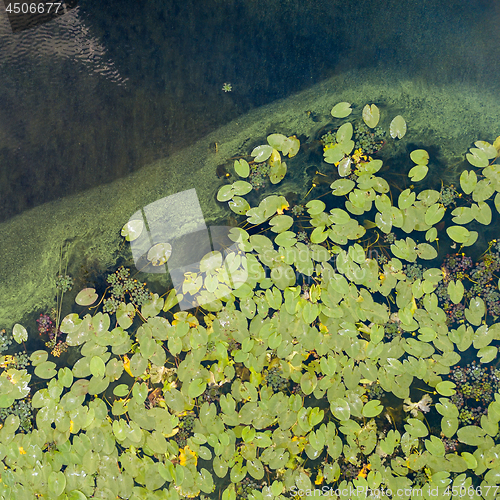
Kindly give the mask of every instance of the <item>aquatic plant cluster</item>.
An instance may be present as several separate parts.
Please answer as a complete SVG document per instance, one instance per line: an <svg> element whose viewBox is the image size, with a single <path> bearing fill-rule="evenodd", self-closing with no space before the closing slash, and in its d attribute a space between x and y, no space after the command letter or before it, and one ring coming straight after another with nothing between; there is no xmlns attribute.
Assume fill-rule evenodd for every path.
<svg viewBox="0 0 500 500"><path fill-rule="evenodd" d="M474 297L478 297L483 300L489 315L495 320L500 316L500 295L498 287L498 278L496 274L500 268L500 245L498 240L492 240L489 244L487 250L474 266L471 258L463 253L450 254L446 256L441 267L443 274L443 281L437 286L436 293L440 302L447 313L449 324L462 324L465 320L465 306L463 302L453 303L448 292L447 288L450 281L459 280L464 288L464 297L470 300Z"/></svg>
<svg viewBox="0 0 500 500"><path fill-rule="evenodd" d="M136 307L140 307L150 299L151 294L147 288L146 284L130 278L130 270L122 266L116 272L111 274L107 277L107 281L111 286L108 297L105 299L103 308L104 312L113 313L119 308L120 304L125 304L127 298Z"/></svg>
<svg viewBox="0 0 500 500"><path fill-rule="evenodd" d="M477 263L468 258L468 248L476 245L480 228L497 223L500 210L500 165L493 163L499 155L500 142L477 141L466 155L469 164L460 177L460 196L445 205L442 191L417 188L429 171L429 153L415 149L400 170L408 170L408 180L395 187L379 175L384 162L356 148L350 103L340 103L332 108L332 141L320 150L324 161L317 169L332 177L329 192L316 199L300 200L294 213L283 194L263 195L255 207L244 196L255 189L250 181L252 164L266 165L270 184L279 184L288 171L284 160L300 153L298 138L273 133L246 157L234 161L234 173L241 179L220 187L216 198L241 220L228 234L235 246L223 253L212 251L199 262L199 269L186 274L184 284L161 295L149 292L124 266L109 276L107 290L82 289L74 299L79 308L58 321L59 315L40 315L37 328L42 335L63 336L76 362L58 369L46 349L28 352L31 366L13 368L14 357L4 356L0 378L0 406L3 418L0 434L1 479L0 498L108 498L177 500L181 498L270 500L306 496L304 492L325 486L333 490L402 490L421 487L420 498L450 498L457 489L472 498L495 499L500 481L499 437L500 405L497 362L500 328L494 308L498 245L493 241ZM361 120L373 132L381 116L376 104L363 107ZM389 126L390 140L402 140L407 131L405 119L396 115ZM27 339L27 329L15 324L11 335L19 345ZM144 229L126 224L123 231L129 241ZM438 225L439 245L449 252L442 264L437 262ZM195 306L189 311L178 311L178 304L185 299ZM464 313L458 321L447 312L454 307ZM26 405L31 396L34 419Z"/></svg>

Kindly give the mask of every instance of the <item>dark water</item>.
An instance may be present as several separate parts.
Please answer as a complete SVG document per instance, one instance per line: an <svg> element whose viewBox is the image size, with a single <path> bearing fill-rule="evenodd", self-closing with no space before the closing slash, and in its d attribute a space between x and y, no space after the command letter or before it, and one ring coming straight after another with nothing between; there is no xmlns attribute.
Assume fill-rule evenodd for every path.
<svg viewBox="0 0 500 500"><path fill-rule="evenodd" d="M248 110L289 95L347 69L378 67L440 86L459 81L486 90L496 90L500 74L500 3L491 1L419 0L342 2L335 0L183 0L134 2L130 0L110 1L82 0L77 8L58 20L14 35L3 12L0 19L0 222L34 206L111 181L183 147ZM221 86L230 82L233 91L224 93Z"/></svg>

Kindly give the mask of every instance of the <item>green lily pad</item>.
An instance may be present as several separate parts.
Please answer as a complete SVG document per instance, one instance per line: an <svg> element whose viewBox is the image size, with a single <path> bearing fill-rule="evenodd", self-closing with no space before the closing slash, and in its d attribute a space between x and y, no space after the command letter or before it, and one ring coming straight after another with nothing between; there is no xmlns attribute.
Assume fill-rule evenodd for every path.
<svg viewBox="0 0 500 500"><path fill-rule="evenodd" d="M353 133L353 127L351 123L347 122L340 126L336 134L336 139L337 143L341 144L343 143L351 140Z"/></svg>
<svg viewBox="0 0 500 500"><path fill-rule="evenodd" d="M355 186L355 182L349 179L338 179L329 186L333 189L332 194L336 196L342 196L349 193Z"/></svg>
<svg viewBox="0 0 500 500"><path fill-rule="evenodd" d="M368 127L372 128L376 127L379 121L380 117L380 113L378 108L375 104L369 105L367 103L363 109L362 116L363 120Z"/></svg>
<svg viewBox="0 0 500 500"><path fill-rule="evenodd" d="M234 161L234 167L235 171L239 176L243 178L247 178L248 177L250 173L250 169L249 165L247 161L243 159L239 160Z"/></svg>
<svg viewBox="0 0 500 500"><path fill-rule="evenodd" d="M36 366L34 372L37 377L45 379L49 379L54 377L57 373L55 369L56 365L56 364L50 361L46 361L41 363Z"/></svg>
<svg viewBox="0 0 500 500"><path fill-rule="evenodd" d="M469 153L465 154L467 159L470 164L478 168L482 168L487 167L489 163L487 154L482 150L478 148L471 148Z"/></svg>
<svg viewBox="0 0 500 500"><path fill-rule="evenodd" d="M252 184L249 183L245 181L237 181L232 184L233 191L235 195L242 196L250 192L253 188Z"/></svg>
<svg viewBox="0 0 500 500"><path fill-rule="evenodd" d="M498 156L498 152L495 146L485 141L477 141L474 143L476 147L484 152L488 159L492 159L497 157Z"/></svg>
<svg viewBox="0 0 500 500"><path fill-rule="evenodd" d="M425 178L427 174L429 169L427 165L417 165L410 169L408 176L413 182L418 182Z"/></svg>
<svg viewBox="0 0 500 500"><path fill-rule="evenodd" d="M242 215L246 214L247 211L250 210L250 206L248 202L245 199L238 196L234 196L232 200L229 202L229 206L232 211L238 214Z"/></svg>
<svg viewBox="0 0 500 500"><path fill-rule="evenodd" d="M334 146L329 148L325 150L323 155L325 163L334 164L340 161L344 158L345 154L344 150L340 144L335 144Z"/></svg>
<svg viewBox="0 0 500 500"><path fill-rule="evenodd" d="M217 200L221 202L223 202L228 201L232 199L235 193L232 185L223 185L219 190L217 194Z"/></svg>
<svg viewBox="0 0 500 500"><path fill-rule="evenodd" d="M443 382L439 382L436 386L436 389L438 393L444 396L452 396L456 391L454 390L456 386L453 382L449 381L441 381Z"/></svg>
<svg viewBox="0 0 500 500"><path fill-rule="evenodd" d="M425 223L431 226L437 224L443 217L446 211L445 207L436 203L427 208L425 215Z"/></svg>
<svg viewBox="0 0 500 500"><path fill-rule="evenodd" d="M415 150L410 153L410 157L415 164L419 165L427 165L429 160L429 156L428 152L422 149L418 149L420 150Z"/></svg>
<svg viewBox="0 0 500 500"><path fill-rule="evenodd" d="M351 170L352 158L350 157L346 157L340 161L338 165L338 172L341 177L346 177L351 174Z"/></svg>
<svg viewBox="0 0 500 500"><path fill-rule="evenodd" d="M150 248L147 254L147 260L154 266L162 266L167 262L171 255L172 251L172 247L170 243L164 242L166 243L158 243Z"/></svg>
<svg viewBox="0 0 500 500"><path fill-rule="evenodd" d="M342 102L337 104L333 107L331 111L331 115L336 118L344 118L351 114L352 112L351 104L347 102Z"/></svg>
<svg viewBox="0 0 500 500"><path fill-rule="evenodd" d="M75 301L78 305L85 306L89 306L93 304L99 298L94 288L84 288L76 295Z"/></svg>
<svg viewBox="0 0 500 500"><path fill-rule="evenodd" d="M269 145L262 145L255 148L254 148L250 155L254 157L254 161L259 163L265 161L269 159L273 151L273 147Z"/></svg>
<svg viewBox="0 0 500 500"><path fill-rule="evenodd" d="M390 134L392 138L397 138L401 139L406 133L407 128L406 123L404 119L401 115L398 115L391 121L390 126Z"/></svg>
<svg viewBox="0 0 500 500"><path fill-rule="evenodd" d="M306 208L308 209L308 213L312 216L317 215L323 212L326 207L325 203L320 200L312 200L306 204Z"/></svg>
<svg viewBox="0 0 500 500"><path fill-rule="evenodd" d="M280 246L285 247L290 247L294 245L297 241L295 233L291 231L287 231L280 233L275 239L275 243Z"/></svg>
<svg viewBox="0 0 500 500"><path fill-rule="evenodd" d="M133 241L137 239L141 235L144 225L143 220L133 220L126 223L123 227L121 231L121 235L128 241Z"/></svg>
<svg viewBox="0 0 500 500"><path fill-rule="evenodd" d="M55 499L60 496L64 490L66 486L66 477L63 472L59 471L52 471L48 477L48 483L49 491Z"/></svg>
<svg viewBox="0 0 500 500"><path fill-rule="evenodd" d="M362 412L363 416L368 418L372 418L378 415L382 412L384 408L380 401L378 400L371 400L363 406Z"/></svg>
<svg viewBox="0 0 500 500"><path fill-rule="evenodd" d="M464 287L461 281L459 280L455 281L451 280L448 285L447 290L450 297L453 303L456 304L460 303L463 297L464 293Z"/></svg>
<svg viewBox="0 0 500 500"><path fill-rule="evenodd" d="M484 441L485 432L481 427L469 425L458 429L457 434L458 440L463 443L473 446L477 446L481 445Z"/></svg>
<svg viewBox="0 0 500 500"><path fill-rule="evenodd" d="M404 425L405 430L412 436L417 438L424 437L428 435L428 430L424 422L414 418L408 418L408 424Z"/></svg>
<svg viewBox="0 0 500 500"><path fill-rule="evenodd" d="M13 330L12 334L15 341L19 344L25 341L27 341L28 337L28 333L25 327L17 323L13 326Z"/></svg>
<svg viewBox="0 0 500 500"><path fill-rule="evenodd" d="M100 378L104 376L105 372L105 364L103 360L99 357L97 356L93 356L90 362L90 371L93 376L98 377Z"/></svg>
<svg viewBox="0 0 500 500"><path fill-rule="evenodd" d="M469 194L472 193L477 184L477 174L473 171L464 170L460 177L460 183L461 187L465 194Z"/></svg>
<svg viewBox="0 0 500 500"><path fill-rule="evenodd" d="M446 229L446 230L449 237L454 241L460 243L464 243L468 240L470 235L469 231L465 228L460 226L451 226Z"/></svg>
<svg viewBox="0 0 500 500"><path fill-rule="evenodd" d="M349 419L351 414L349 404L343 399L338 398L330 402L330 408L333 414L338 420L345 421Z"/></svg>

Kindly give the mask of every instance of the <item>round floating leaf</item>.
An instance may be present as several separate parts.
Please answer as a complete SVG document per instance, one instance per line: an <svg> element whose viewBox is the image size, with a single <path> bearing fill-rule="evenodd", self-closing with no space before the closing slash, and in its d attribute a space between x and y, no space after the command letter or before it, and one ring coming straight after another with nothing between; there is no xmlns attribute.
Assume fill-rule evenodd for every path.
<svg viewBox="0 0 500 500"><path fill-rule="evenodd" d="M374 104L370 105L367 104L363 109L362 116L364 122L369 128L373 128L379 123L380 113L378 107Z"/></svg>
<svg viewBox="0 0 500 500"><path fill-rule="evenodd" d="M418 149L420 150L415 150L410 153L410 157L412 161L419 165L426 165L428 164L429 156L428 152L422 149Z"/></svg>
<svg viewBox="0 0 500 500"><path fill-rule="evenodd" d="M281 162L278 164L271 167L269 174L269 179L272 184L276 184L280 182L285 176L287 171L287 167L285 162Z"/></svg>
<svg viewBox="0 0 500 500"><path fill-rule="evenodd" d="M332 194L336 196L342 196L350 192L355 186L355 182L349 179L339 179L335 181L329 186L333 189Z"/></svg>
<svg viewBox="0 0 500 500"><path fill-rule="evenodd" d="M336 139L337 143L341 144L350 140L351 140L353 133L353 128L352 123L348 122L340 126L336 134Z"/></svg>
<svg viewBox="0 0 500 500"><path fill-rule="evenodd" d="M384 408L381 404L379 400L371 400L363 406L362 412L363 416L368 418L372 418L378 415L382 412Z"/></svg>
<svg viewBox="0 0 500 500"><path fill-rule="evenodd" d="M133 241L137 239L141 234L145 223L141 220L133 220L124 225L121 231L121 235L128 241Z"/></svg>
<svg viewBox="0 0 500 500"><path fill-rule="evenodd" d="M346 177L351 174L351 170L352 158L350 157L346 157L339 162L338 169L339 175L342 177Z"/></svg>
<svg viewBox="0 0 500 500"><path fill-rule="evenodd" d="M427 243L421 243L417 245L416 249L416 253L419 258L426 260L432 260L436 258L438 254L437 253L436 249L434 247Z"/></svg>
<svg viewBox="0 0 500 500"><path fill-rule="evenodd" d="M248 177L250 172L250 168L248 163L246 160L242 159L240 160L236 160L234 163L234 167L236 172L239 176L243 178L247 178Z"/></svg>
<svg viewBox="0 0 500 500"><path fill-rule="evenodd" d="M93 376L98 377L100 378L104 376L105 372L105 364L103 360L99 357L94 355L90 361L90 371Z"/></svg>
<svg viewBox="0 0 500 500"><path fill-rule="evenodd" d="M229 206L233 212L234 212L241 215L247 214L245 213L250 209L250 205L249 204L245 199L238 196L234 196L232 200L232 201L229 202Z"/></svg>
<svg viewBox="0 0 500 500"><path fill-rule="evenodd" d="M336 118L344 118L351 114L352 111L351 104L347 102L342 102L337 104L333 107L331 111L331 115Z"/></svg>
<svg viewBox="0 0 500 500"><path fill-rule="evenodd" d="M262 145L255 148L254 148L250 155L254 157L254 161L259 163L265 161L269 159L273 151L273 147L269 145Z"/></svg>
<svg viewBox="0 0 500 500"><path fill-rule="evenodd" d="M27 341L28 337L28 333L25 327L20 324L16 323L13 328L13 330L12 334L15 341L19 344L25 341Z"/></svg>
<svg viewBox="0 0 500 500"><path fill-rule="evenodd" d="M60 496L64 490L66 486L66 477L64 473L60 471L52 471L48 477L48 483L49 491L53 496L55 498Z"/></svg>
<svg viewBox="0 0 500 500"><path fill-rule="evenodd" d="M454 241L459 243L463 243L467 241L468 240L470 235L469 231L465 228L461 226L451 226L446 229L446 230L449 237Z"/></svg>
<svg viewBox="0 0 500 500"><path fill-rule="evenodd" d="M425 223L430 226L438 223L443 217L447 208L436 203L427 208L425 215Z"/></svg>
<svg viewBox="0 0 500 500"><path fill-rule="evenodd" d="M473 171L464 170L460 177L460 183L461 187L465 194L469 194L472 193L477 184L477 174Z"/></svg>
<svg viewBox="0 0 500 500"><path fill-rule="evenodd" d="M64 318L61 323L60 327L60 331L67 334L76 332L79 328L82 322L82 321L79 317L79 315L75 313L71 313Z"/></svg>
<svg viewBox="0 0 500 500"><path fill-rule="evenodd" d="M425 446L428 451L433 455L437 457L444 457L445 453L445 447L441 439L440 439L435 436L430 436L430 440L425 440Z"/></svg>
<svg viewBox="0 0 500 500"><path fill-rule="evenodd" d="M498 152L495 146L485 141L476 141L475 144L476 147L484 152L488 159L492 159L497 157L498 156Z"/></svg>
<svg viewBox="0 0 500 500"><path fill-rule="evenodd" d="M406 133L407 128L406 123L404 119L401 115L397 115L391 122L390 127L390 134L392 138L397 138L401 139Z"/></svg>
<svg viewBox="0 0 500 500"><path fill-rule="evenodd" d="M231 185L223 185L219 190L217 194L217 200L221 202L229 201L229 200L233 198L234 194L233 186Z"/></svg>
<svg viewBox="0 0 500 500"><path fill-rule="evenodd" d="M480 349L479 348L478 355L481 363L488 363L494 360L497 356L498 352L498 348L494 346L487 346Z"/></svg>
<svg viewBox="0 0 500 500"><path fill-rule="evenodd" d="M432 242L436 240L437 236L437 230L435 227L431 227L426 233L425 237L427 241Z"/></svg>
<svg viewBox="0 0 500 500"><path fill-rule="evenodd" d="M283 247L290 247L294 245L297 241L295 233L291 231L285 231L276 236L275 241L276 244Z"/></svg>
<svg viewBox="0 0 500 500"><path fill-rule="evenodd" d="M41 363L36 366L34 372L37 377L45 379L49 379L55 376L57 372L55 371L56 364L50 361L46 361Z"/></svg>
<svg viewBox="0 0 500 500"><path fill-rule="evenodd" d="M333 414L337 419L342 421L350 419L350 408L348 403L344 399L338 398L330 402L330 408Z"/></svg>
<svg viewBox="0 0 500 500"><path fill-rule="evenodd" d="M308 209L308 213L313 216L322 213L326 207L325 203L320 200L312 200L306 204L306 208Z"/></svg>
<svg viewBox="0 0 500 500"><path fill-rule="evenodd" d="M410 207L414 202L416 197L415 193L410 191L410 189L405 189L407 190L402 191L399 196L398 199L398 205L400 209L401 210L405 210L405 209Z"/></svg>
<svg viewBox="0 0 500 500"><path fill-rule="evenodd" d="M489 165L488 157L484 151L478 148L471 148L469 153L465 154L467 159L470 164L478 168L483 168Z"/></svg>
<svg viewBox="0 0 500 500"><path fill-rule="evenodd" d="M425 165L417 165L411 169L410 170L408 174L408 177L414 182L418 182L423 179L424 179L427 174L429 168Z"/></svg>
<svg viewBox="0 0 500 500"><path fill-rule="evenodd" d="M43 350L38 350L34 352L33 352L29 358L32 362L32 366L36 366L48 360L48 352Z"/></svg>
<svg viewBox="0 0 500 500"><path fill-rule="evenodd" d="M171 255L172 251L172 247L170 243L159 243L150 248L147 255L147 260L154 266L161 266L165 264Z"/></svg>
<svg viewBox="0 0 500 500"><path fill-rule="evenodd" d="M483 444L484 440L485 432L481 427L469 425L458 429L457 434L458 440L463 443L473 446L478 446Z"/></svg>
<svg viewBox="0 0 500 500"><path fill-rule="evenodd" d="M89 498L79 490L72 490L68 495L68 500L86 500Z"/></svg>
<svg viewBox="0 0 500 500"><path fill-rule="evenodd" d="M276 233L280 233L289 229L293 225L294 221L292 217L285 215L277 215L270 219L269 223L272 227L271 226L271 230Z"/></svg>
<svg viewBox="0 0 500 500"><path fill-rule="evenodd" d="M113 391L113 394L119 397L123 397L127 395L129 392L129 387L125 384L120 384L116 386Z"/></svg>
<svg viewBox="0 0 500 500"><path fill-rule="evenodd" d="M404 425L405 430L412 436L417 438L424 437L428 435L428 430L424 423L418 419L412 418L408 418L408 425Z"/></svg>
<svg viewBox="0 0 500 500"><path fill-rule="evenodd" d="M460 303L463 297L464 293L464 286L460 280L455 281L451 280L448 285L447 291L453 303L456 304Z"/></svg>
<svg viewBox="0 0 500 500"><path fill-rule="evenodd" d="M253 188L252 184L249 183L245 181L237 181L232 184L234 194L237 195L242 196L250 192Z"/></svg>
<svg viewBox="0 0 500 500"><path fill-rule="evenodd" d="M490 225L492 218L492 214L491 209L488 204L481 200L476 206L475 203L472 207L472 212L476 220L480 223L484 225Z"/></svg>
<svg viewBox="0 0 500 500"><path fill-rule="evenodd" d="M444 381L440 382L436 385L436 389L438 393L444 396L451 396L457 392L453 389L457 386L452 382L450 381Z"/></svg>
<svg viewBox="0 0 500 500"><path fill-rule="evenodd" d="M268 143L275 149L279 151L281 151L283 146L287 145L288 139L285 135L281 134L272 134L267 137L267 139Z"/></svg>
<svg viewBox="0 0 500 500"><path fill-rule="evenodd" d="M85 306L89 306L91 305L97 300L98 296L94 288L83 288L77 295L75 299L75 301L78 305Z"/></svg>
<svg viewBox="0 0 500 500"><path fill-rule="evenodd" d="M375 222L378 228L386 234L390 234L392 227L392 214L387 211L382 213L377 213L375 217Z"/></svg>
<svg viewBox="0 0 500 500"><path fill-rule="evenodd" d="M327 163L331 164L335 164L342 160L345 154L344 150L343 149L340 144L335 144L334 146L330 147L324 151L324 161Z"/></svg>
<svg viewBox="0 0 500 500"><path fill-rule="evenodd" d="M194 398L195 398L201 395L205 390L207 385L205 381L199 378L197 378L191 382L188 389L188 393L189 397Z"/></svg>

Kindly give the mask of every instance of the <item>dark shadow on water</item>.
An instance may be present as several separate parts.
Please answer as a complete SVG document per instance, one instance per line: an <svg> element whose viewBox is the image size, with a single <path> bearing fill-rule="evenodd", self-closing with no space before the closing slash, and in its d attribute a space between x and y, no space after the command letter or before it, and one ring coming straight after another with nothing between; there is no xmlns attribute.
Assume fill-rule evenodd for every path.
<svg viewBox="0 0 500 500"><path fill-rule="evenodd" d="M453 81L471 84L479 91L497 85L500 33L495 27L500 7L483 0L465 3L456 0L411 2L340 2L336 0L298 1L233 0L146 2L89 0L80 2L76 16L56 25L52 23L15 36L0 28L1 42L10 49L1 55L0 112L0 222L27 209L61 197L110 182L190 144L225 123L254 108L297 92L342 71L377 67L441 86ZM232 84L232 92L221 90L224 83ZM48 39L52 47L39 50Z"/></svg>

